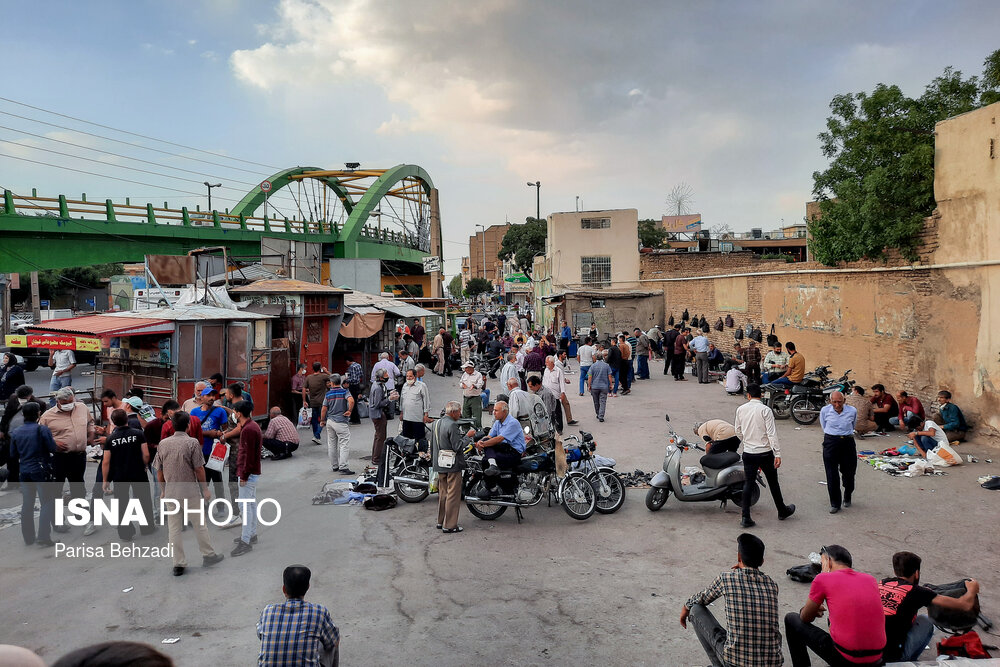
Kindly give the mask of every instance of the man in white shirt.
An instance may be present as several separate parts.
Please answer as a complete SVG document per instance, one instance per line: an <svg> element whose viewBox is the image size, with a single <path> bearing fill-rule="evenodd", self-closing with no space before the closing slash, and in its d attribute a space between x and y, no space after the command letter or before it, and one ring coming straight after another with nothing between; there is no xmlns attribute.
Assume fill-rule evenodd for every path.
<svg viewBox="0 0 1000 667"><path fill-rule="evenodd" d="M528 416L530 407L533 402L528 392L520 388L520 380L512 378L507 385L509 414L518 419L526 418Z"/></svg>
<svg viewBox="0 0 1000 667"><path fill-rule="evenodd" d="M477 430L482 427L482 393L485 387L486 381L482 374L475 369L474 364L470 361L463 363L463 371L460 381L460 386L463 394L462 417L472 419Z"/></svg>
<svg viewBox="0 0 1000 667"><path fill-rule="evenodd" d="M50 382L50 393L54 394L58 389L72 385L72 372L76 365L76 360L73 351L61 349L59 350L50 350L48 364L53 370ZM50 407L56 403L53 398L50 402Z"/></svg>
<svg viewBox="0 0 1000 667"><path fill-rule="evenodd" d="M556 358L550 354L546 359L546 368L543 374L542 385L552 391L555 396L559 398L565 413L567 425L574 425L579 422L573 419L571 410L568 399L564 391L564 385L571 383L565 376L561 368L555 363Z"/></svg>
<svg viewBox="0 0 1000 667"><path fill-rule="evenodd" d="M525 351L529 352L534 349L537 345L537 340L533 332L528 338L525 344Z"/></svg>
<svg viewBox="0 0 1000 667"><path fill-rule="evenodd" d="M506 357L507 361L501 369L499 375L501 387L507 387L509 380L513 378L519 380L518 368L516 362L517 356L515 352L511 352Z"/></svg>
<svg viewBox="0 0 1000 667"><path fill-rule="evenodd" d="M733 395L737 395L742 393L747 385L747 378L738 368L734 367L726 372L725 381L725 389L728 394Z"/></svg>
<svg viewBox="0 0 1000 667"><path fill-rule="evenodd" d="M779 520L784 520L795 512L795 504L786 505L783 500L776 471L781 466L780 447L776 433L773 411L760 402L761 389L759 384L753 383L747 389L747 402L736 410L735 427L736 435L742 440L745 478L742 502L742 516L741 527L749 528L755 525L750 514L750 500L753 486L756 482L758 470L763 471L778 513Z"/></svg>
<svg viewBox="0 0 1000 667"><path fill-rule="evenodd" d="M595 350L592 339L589 336L584 338L584 344L579 347L577 356L580 366L579 396L583 396L586 384L586 380L590 366L592 366L594 361L594 354Z"/></svg>

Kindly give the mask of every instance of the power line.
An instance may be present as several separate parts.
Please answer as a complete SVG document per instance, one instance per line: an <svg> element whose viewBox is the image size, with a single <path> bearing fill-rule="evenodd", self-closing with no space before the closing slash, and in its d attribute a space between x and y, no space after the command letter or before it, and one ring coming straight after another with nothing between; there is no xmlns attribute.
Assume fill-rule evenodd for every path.
<svg viewBox="0 0 1000 667"><path fill-rule="evenodd" d="M228 156L223 154L213 152L145 135L116 128L64 114L3 97L0 97L1 100L20 106L29 108L90 125L107 129L117 132L150 140L218 157L247 164L251 164L271 169L279 169L281 168L261 163Z"/></svg>

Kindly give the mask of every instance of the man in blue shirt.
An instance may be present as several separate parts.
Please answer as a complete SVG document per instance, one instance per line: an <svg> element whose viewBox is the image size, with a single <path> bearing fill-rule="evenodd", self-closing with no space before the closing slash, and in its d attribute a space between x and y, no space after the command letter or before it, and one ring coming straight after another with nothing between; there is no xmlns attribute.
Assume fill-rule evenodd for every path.
<svg viewBox="0 0 1000 667"><path fill-rule="evenodd" d="M283 603L270 604L262 612L257 624L257 634L261 641L261 648L258 660L259 665L270 667L290 665L316 666L337 664L340 639L340 634L325 606L304 601L304 596L309 589L311 573L308 567L301 565L292 565L284 569L282 591L286 599Z"/></svg>
<svg viewBox="0 0 1000 667"><path fill-rule="evenodd" d="M572 331L568 324L568 322L564 320L560 332L560 340L559 349L568 351L569 346L572 339Z"/></svg>
<svg viewBox="0 0 1000 667"><path fill-rule="evenodd" d="M47 482L49 473L52 467L52 455L59 451L49 427L37 424L41 410L37 403L28 400L20 410L24 423L11 432L11 454L20 460L20 485L22 496L21 521L22 536L26 545L37 544L43 546L53 546L54 542L50 538L50 532L54 516L55 484ZM35 539L34 508L36 495L40 497L41 508L38 530L38 540Z"/></svg>
<svg viewBox="0 0 1000 667"><path fill-rule="evenodd" d="M690 348L695 351L695 365L699 383L704 384L709 383L709 354L710 340L702 333L690 340Z"/></svg>
<svg viewBox="0 0 1000 667"><path fill-rule="evenodd" d="M526 447L524 433L518 420L509 414L508 404L504 401L496 401L493 412L494 420L488 437L476 443L476 447L482 454L488 466L485 470L484 484L486 493L480 496L489 497L492 493L501 469L511 470L516 468ZM470 437L475 433L474 429L469 432Z"/></svg>
<svg viewBox="0 0 1000 667"><path fill-rule="evenodd" d="M222 438L224 429L228 419L228 414L223 407L214 406L214 402L219 397L218 391L211 386L207 386L201 393L199 406L191 411L190 415L198 417L201 422L203 437L202 449L206 464L210 457L215 439ZM206 480L214 484L216 498L225 499L225 493L221 472L205 467Z"/></svg>
<svg viewBox="0 0 1000 667"><path fill-rule="evenodd" d="M968 426L962 412L958 406L951 402L952 395L948 390L943 390L938 393L937 398L939 405L940 418L939 422L949 441L957 441L961 442L965 440Z"/></svg>
<svg viewBox="0 0 1000 667"><path fill-rule="evenodd" d="M834 514L840 511L841 507L850 507L852 494L855 487L855 477L857 466L856 444L853 436L858 412L853 406L845 405L844 395L836 390L831 396L831 403L821 409L819 419L824 433L823 448L823 457L827 480L827 485L831 506L830 513ZM841 495L841 476L843 480L843 499Z"/></svg>

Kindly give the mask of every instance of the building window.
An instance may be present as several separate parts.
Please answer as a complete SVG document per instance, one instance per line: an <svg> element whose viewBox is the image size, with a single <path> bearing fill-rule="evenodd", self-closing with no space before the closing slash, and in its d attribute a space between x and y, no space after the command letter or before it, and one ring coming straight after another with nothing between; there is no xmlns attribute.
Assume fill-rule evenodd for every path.
<svg viewBox="0 0 1000 667"><path fill-rule="evenodd" d="M611 224L610 218L581 218L581 229L605 229L610 228Z"/></svg>
<svg viewBox="0 0 1000 667"><path fill-rule="evenodd" d="M605 299L591 299L590 304L592 309L595 308L605 308L606 306Z"/></svg>
<svg viewBox="0 0 1000 667"><path fill-rule="evenodd" d="M581 283L584 285L598 287L609 287L611 283L611 258L607 256L601 257L597 256L581 258Z"/></svg>

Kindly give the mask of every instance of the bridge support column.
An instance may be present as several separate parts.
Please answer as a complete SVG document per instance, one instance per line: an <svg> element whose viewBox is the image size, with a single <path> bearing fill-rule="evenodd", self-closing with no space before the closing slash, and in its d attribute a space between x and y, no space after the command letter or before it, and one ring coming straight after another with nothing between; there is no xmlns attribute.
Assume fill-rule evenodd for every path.
<svg viewBox="0 0 1000 667"><path fill-rule="evenodd" d="M439 203L439 192L436 187L430 190L429 199L430 233L430 254L439 258L443 270L442 236ZM439 298L443 296L442 289L442 271L431 272L430 297Z"/></svg>

